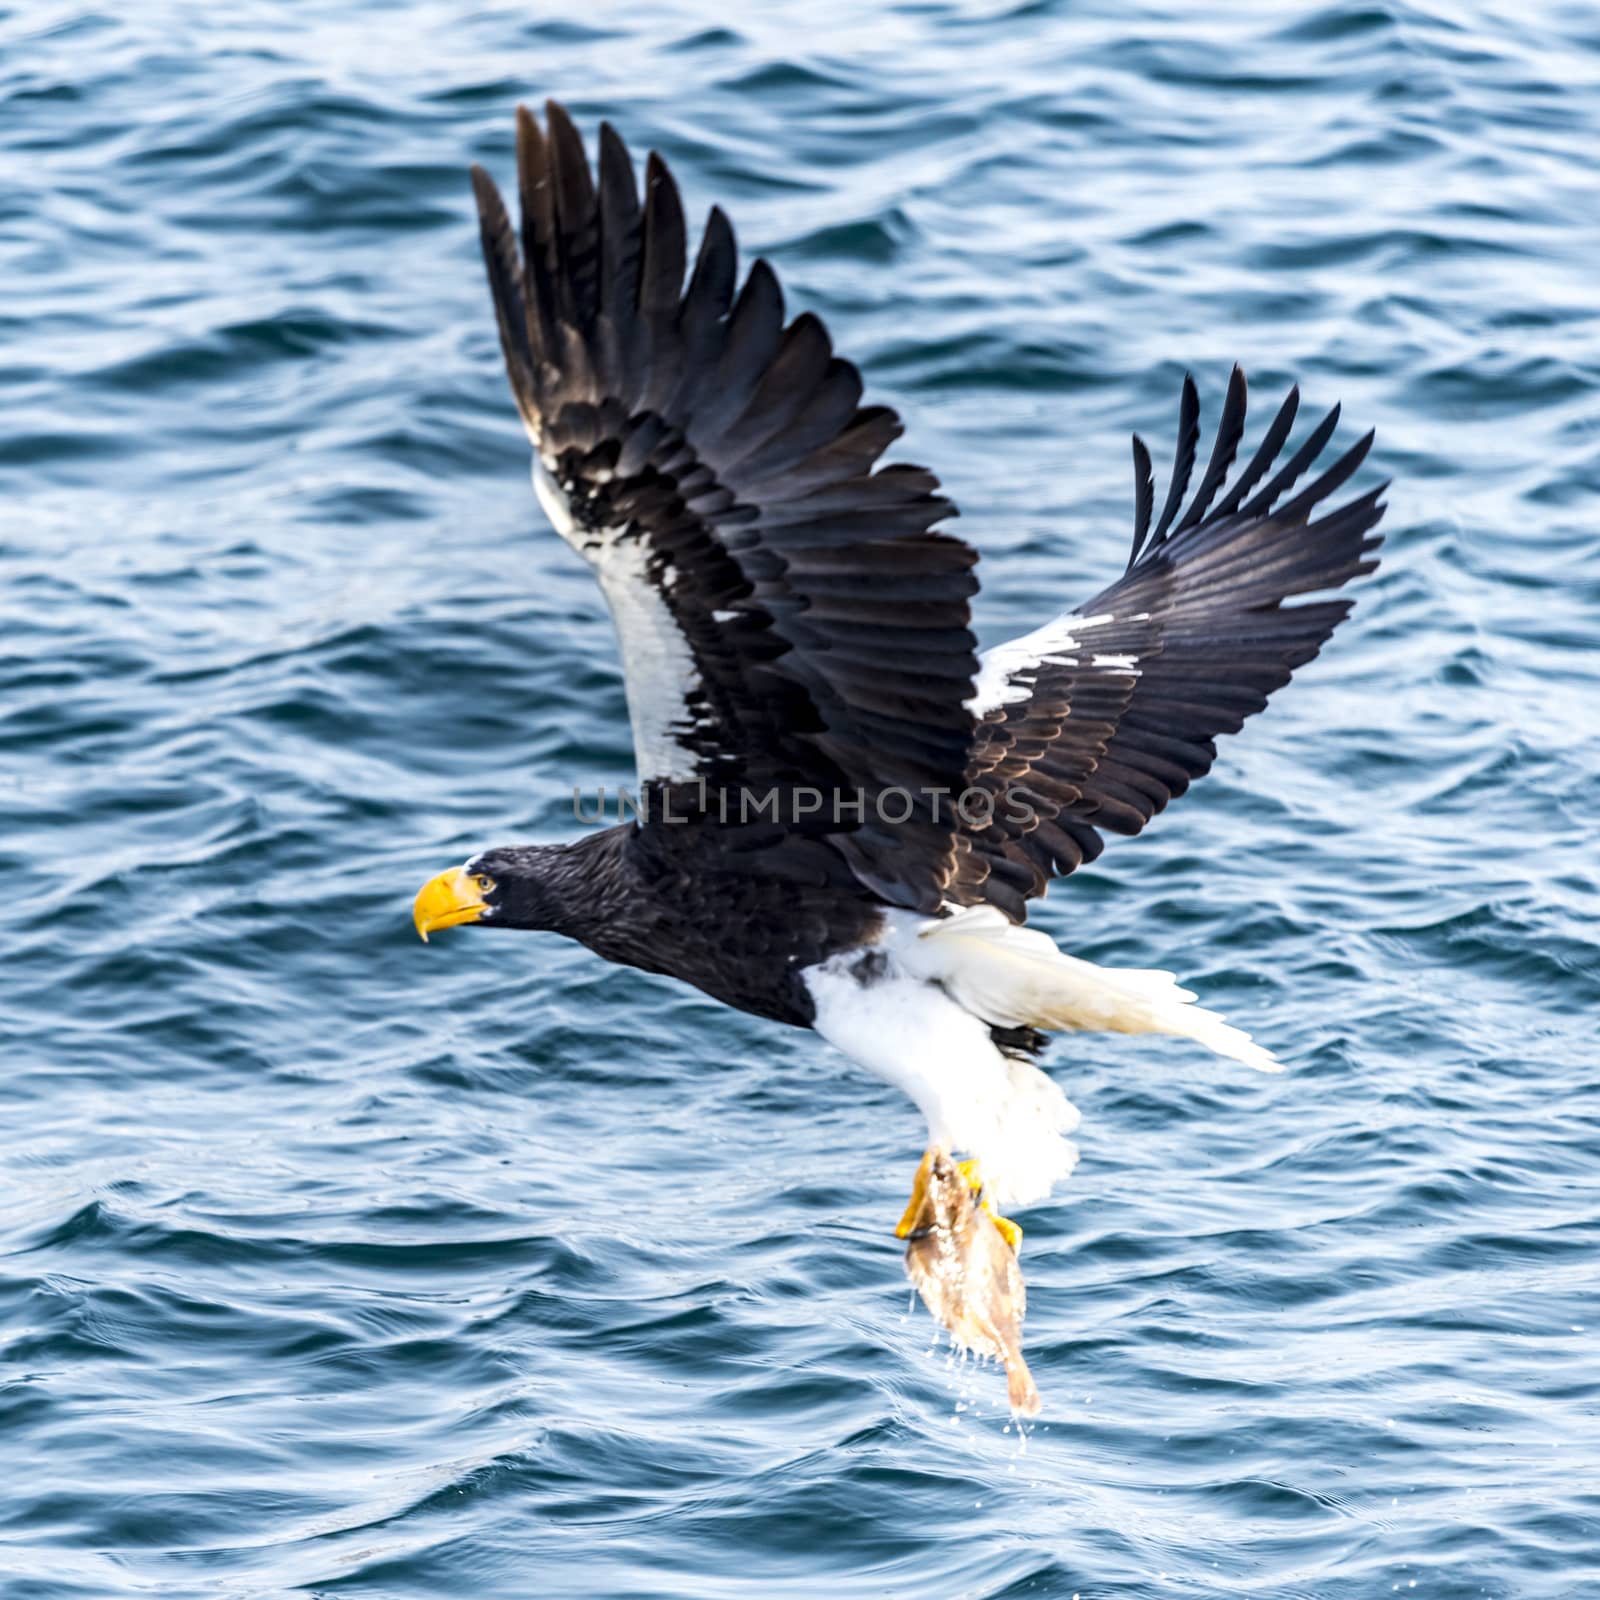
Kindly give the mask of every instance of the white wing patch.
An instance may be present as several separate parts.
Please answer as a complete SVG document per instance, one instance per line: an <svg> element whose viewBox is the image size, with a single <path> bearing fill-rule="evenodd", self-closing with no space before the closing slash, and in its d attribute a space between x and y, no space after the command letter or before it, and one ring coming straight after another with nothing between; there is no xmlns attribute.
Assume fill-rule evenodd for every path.
<svg viewBox="0 0 1600 1600"><path fill-rule="evenodd" d="M568 496L535 450L533 484L541 506L561 537L593 567L612 617L619 646L639 780L688 780L696 777L697 758L681 741L681 733L696 722L693 705L702 683L688 639L675 621L663 595L674 575L670 566L658 580L651 577L648 550L641 537L622 538L620 529L591 530L577 525Z"/></svg>
<svg viewBox="0 0 1600 1600"><path fill-rule="evenodd" d="M572 515L569 496L553 476L537 452L537 444L532 464L532 480L536 496L549 521L566 543L585 554L583 538Z"/></svg>
<svg viewBox="0 0 1600 1600"><path fill-rule="evenodd" d="M1143 621L1149 616L1146 612L1119 619L1109 612L1086 617L1066 613L1030 633L996 646L983 653L973 695L965 704L979 718L1003 705L1028 701L1033 692L1032 674L1042 665L1053 664L1075 667L1081 664L1080 652L1086 644L1092 648L1094 632L1115 621ZM1091 654L1089 665L1101 669L1138 673L1137 657L1127 654Z"/></svg>

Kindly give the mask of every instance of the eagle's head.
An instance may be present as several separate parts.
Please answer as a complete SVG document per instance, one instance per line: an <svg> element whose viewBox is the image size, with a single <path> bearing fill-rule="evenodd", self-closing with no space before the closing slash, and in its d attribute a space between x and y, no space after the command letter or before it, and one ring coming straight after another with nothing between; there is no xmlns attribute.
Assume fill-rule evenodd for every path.
<svg viewBox="0 0 1600 1600"><path fill-rule="evenodd" d="M459 867L442 872L424 884L414 900L413 921L424 942L433 931L469 923L530 930L557 930L562 924L565 854L561 847L529 846L500 847L480 852Z"/></svg>

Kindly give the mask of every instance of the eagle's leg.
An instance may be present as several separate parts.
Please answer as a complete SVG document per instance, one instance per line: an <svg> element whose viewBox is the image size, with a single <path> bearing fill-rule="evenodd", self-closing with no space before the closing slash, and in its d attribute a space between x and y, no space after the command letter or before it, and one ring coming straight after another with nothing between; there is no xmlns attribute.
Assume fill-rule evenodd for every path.
<svg viewBox="0 0 1600 1600"><path fill-rule="evenodd" d="M1023 1230L1015 1222L998 1214L989 1200L983 1196L983 1183L977 1159L968 1159L957 1164L964 1178L1014 1253L1019 1253ZM896 1238L908 1238L916 1227L924 1206L933 1159L938 1152L935 1148L929 1148L922 1157L915 1176L911 1196L895 1231Z"/></svg>

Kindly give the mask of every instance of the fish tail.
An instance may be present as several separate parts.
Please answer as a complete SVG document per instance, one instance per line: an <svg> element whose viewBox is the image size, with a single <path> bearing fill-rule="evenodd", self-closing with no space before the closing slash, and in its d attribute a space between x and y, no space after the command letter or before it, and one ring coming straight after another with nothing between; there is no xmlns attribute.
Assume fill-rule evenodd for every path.
<svg viewBox="0 0 1600 1600"><path fill-rule="evenodd" d="M1006 1349L1004 1356L1007 1374L1008 1401L1013 1412L1024 1417L1036 1417L1042 1412L1042 1401L1029 1369L1019 1350L1013 1345Z"/></svg>

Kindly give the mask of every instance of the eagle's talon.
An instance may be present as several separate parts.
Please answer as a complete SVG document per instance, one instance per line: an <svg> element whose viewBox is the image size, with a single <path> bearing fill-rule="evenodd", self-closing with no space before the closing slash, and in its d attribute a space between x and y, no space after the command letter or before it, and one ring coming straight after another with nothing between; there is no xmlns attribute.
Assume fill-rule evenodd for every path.
<svg viewBox="0 0 1600 1600"><path fill-rule="evenodd" d="M998 1214L994 1206L984 1193L984 1184L980 1164L977 1158L969 1158L956 1163L958 1169L978 1199L978 1203L994 1222L996 1227L1014 1253L1019 1253L1024 1231L1017 1223ZM926 1181L925 1174L921 1179L925 1189Z"/></svg>
<svg viewBox="0 0 1600 1600"><path fill-rule="evenodd" d="M906 1239L912 1237L925 1204L933 1159L935 1151L931 1148L925 1152L917 1169L910 1198L894 1232L896 1239Z"/></svg>
<svg viewBox="0 0 1600 1600"><path fill-rule="evenodd" d="M997 1214L983 1202L997 1229L1015 1254L1019 1254L1024 1231L1015 1221Z"/></svg>

